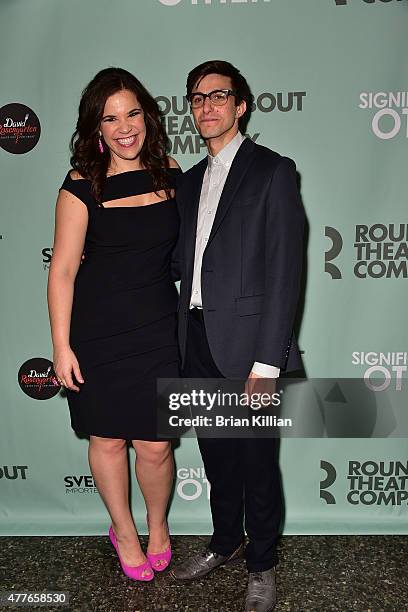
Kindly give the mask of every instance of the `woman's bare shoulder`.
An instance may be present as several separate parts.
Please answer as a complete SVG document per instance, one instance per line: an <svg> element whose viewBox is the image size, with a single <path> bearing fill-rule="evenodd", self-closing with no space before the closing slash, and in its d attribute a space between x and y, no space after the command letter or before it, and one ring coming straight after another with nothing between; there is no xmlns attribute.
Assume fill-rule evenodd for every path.
<svg viewBox="0 0 408 612"><path fill-rule="evenodd" d="M173 158L169 156L167 158L169 163L169 167L172 168L180 168L180 167L177 161Z"/></svg>
<svg viewBox="0 0 408 612"><path fill-rule="evenodd" d="M69 174L71 179L74 180L82 180L85 178L76 170L71 170Z"/></svg>

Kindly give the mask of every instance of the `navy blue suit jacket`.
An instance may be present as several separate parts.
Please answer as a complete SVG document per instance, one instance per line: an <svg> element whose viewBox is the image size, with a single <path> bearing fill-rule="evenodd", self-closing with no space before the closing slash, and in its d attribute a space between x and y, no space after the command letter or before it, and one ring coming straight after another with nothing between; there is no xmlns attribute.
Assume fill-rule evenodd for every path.
<svg viewBox="0 0 408 612"><path fill-rule="evenodd" d="M246 378L255 361L277 366L284 371L298 370L301 366L299 351L293 332L293 328L299 295L302 264L304 215L296 180L296 167L292 160L255 143L249 139L244 139L232 164L223 190L202 262L201 284L202 300L207 337L213 358L220 372L227 378ZM181 220L180 235L173 262L175 278L181 278L179 308L179 339L181 354L184 362L193 271L198 208L203 178L208 162L206 157L179 178L177 198Z"/></svg>

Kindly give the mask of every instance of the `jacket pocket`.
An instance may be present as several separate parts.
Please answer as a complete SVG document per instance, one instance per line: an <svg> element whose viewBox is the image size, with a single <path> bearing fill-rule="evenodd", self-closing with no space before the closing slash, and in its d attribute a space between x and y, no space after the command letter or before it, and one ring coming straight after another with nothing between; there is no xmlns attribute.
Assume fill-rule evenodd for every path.
<svg viewBox="0 0 408 612"><path fill-rule="evenodd" d="M245 316L257 314L261 314L264 296L265 295L261 294L259 295L251 296L239 298L236 299L236 308L238 316Z"/></svg>

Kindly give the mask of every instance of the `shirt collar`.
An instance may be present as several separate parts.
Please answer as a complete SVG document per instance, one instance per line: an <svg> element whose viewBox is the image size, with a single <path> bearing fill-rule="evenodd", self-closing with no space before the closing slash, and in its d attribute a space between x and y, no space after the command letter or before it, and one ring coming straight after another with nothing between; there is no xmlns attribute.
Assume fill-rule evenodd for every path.
<svg viewBox="0 0 408 612"><path fill-rule="evenodd" d="M214 157L208 154L208 164L210 171L215 165L220 164L229 169L242 143L246 139L239 131L230 142Z"/></svg>

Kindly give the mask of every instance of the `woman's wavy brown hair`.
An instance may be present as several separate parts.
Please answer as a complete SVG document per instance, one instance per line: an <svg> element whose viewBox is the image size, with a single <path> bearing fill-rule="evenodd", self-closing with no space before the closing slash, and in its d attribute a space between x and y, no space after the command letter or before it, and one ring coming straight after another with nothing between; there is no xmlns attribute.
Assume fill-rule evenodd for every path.
<svg viewBox="0 0 408 612"><path fill-rule="evenodd" d="M112 67L99 71L83 91L79 106L78 119L75 131L70 141L71 159L71 165L82 177L91 181L92 192L97 202L101 206L104 185L110 161L110 149L105 145L104 152L100 153L98 143L100 126L106 101L112 95L122 90L128 90L135 94L143 110L146 127L146 137L140 153L140 162L149 172L153 180L153 188L155 192L165 190L166 196L170 197L169 177L167 171L169 164L166 152L168 142L166 134L161 121L158 104L138 79L126 70Z"/></svg>

